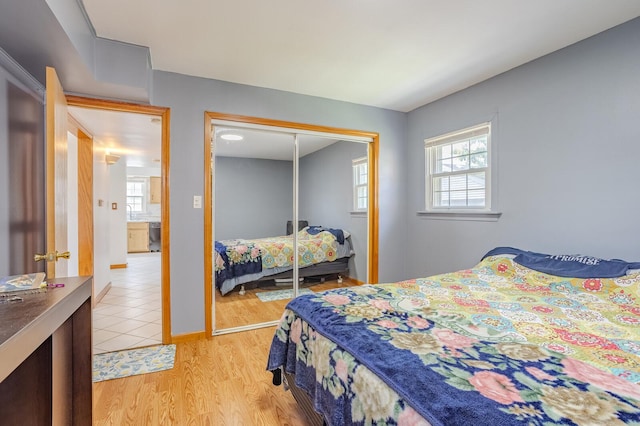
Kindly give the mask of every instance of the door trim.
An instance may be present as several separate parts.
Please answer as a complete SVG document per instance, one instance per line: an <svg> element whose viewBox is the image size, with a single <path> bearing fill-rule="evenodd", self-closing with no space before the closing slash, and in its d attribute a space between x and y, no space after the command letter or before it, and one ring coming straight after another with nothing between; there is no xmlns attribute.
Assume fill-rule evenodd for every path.
<svg viewBox="0 0 640 426"><path fill-rule="evenodd" d="M93 217L94 219L93 204L93 138L86 132L79 128L76 133L78 140L78 239L78 274L82 276L94 274L94 255L93 250L94 240Z"/></svg>
<svg viewBox="0 0 640 426"><path fill-rule="evenodd" d="M368 149L369 159L369 170L368 182L373 183L368 186L368 253L367 270L369 283L378 283L378 245L379 233L378 172L379 134L375 132L364 131L309 124L230 114L205 111L204 116L204 166L205 173L204 196L204 240L205 330L206 336L213 336L213 320L212 316L213 298L213 274L212 201L213 179L211 142L212 138L211 125L211 120L221 120L233 122L317 132L339 134L347 136L371 138Z"/></svg>
<svg viewBox="0 0 640 426"><path fill-rule="evenodd" d="M161 229L161 283L162 305L162 344L168 344L172 342L171 325L170 282L170 108L164 107L85 97L73 95L66 95L68 106L98 109L112 111L134 113L157 116L162 119L161 151L161 189L162 193L161 220L163 225Z"/></svg>
<svg viewBox="0 0 640 426"><path fill-rule="evenodd" d="M68 114L68 132L74 134L77 138L77 186L78 204L77 208L78 228L78 241L77 252L79 276L94 276L94 229L93 222L94 218L93 203L93 137L90 132L72 116ZM95 294L93 285L92 289L92 308L96 306L109 290L112 284L108 283L99 294Z"/></svg>

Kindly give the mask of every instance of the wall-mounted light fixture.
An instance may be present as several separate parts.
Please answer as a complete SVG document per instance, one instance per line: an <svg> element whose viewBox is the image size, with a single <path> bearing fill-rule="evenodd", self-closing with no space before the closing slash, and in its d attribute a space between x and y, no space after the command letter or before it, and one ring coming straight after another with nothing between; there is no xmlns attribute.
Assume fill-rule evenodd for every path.
<svg viewBox="0 0 640 426"><path fill-rule="evenodd" d="M105 156L105 160L108 166L116 163L120 158L120 156L111 154L106 154Z"/></svg>

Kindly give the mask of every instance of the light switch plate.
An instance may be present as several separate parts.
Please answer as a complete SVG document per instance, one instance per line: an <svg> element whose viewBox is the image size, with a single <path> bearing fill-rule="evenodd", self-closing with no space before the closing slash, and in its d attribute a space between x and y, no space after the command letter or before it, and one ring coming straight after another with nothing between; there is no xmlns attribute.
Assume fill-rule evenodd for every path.
<svg viewBox="0 0 640 426"><path fill-rule="evenodd" d="M193 208L200 209L198 208L202 208L202 196L196 195L193 198Z"/></svg>

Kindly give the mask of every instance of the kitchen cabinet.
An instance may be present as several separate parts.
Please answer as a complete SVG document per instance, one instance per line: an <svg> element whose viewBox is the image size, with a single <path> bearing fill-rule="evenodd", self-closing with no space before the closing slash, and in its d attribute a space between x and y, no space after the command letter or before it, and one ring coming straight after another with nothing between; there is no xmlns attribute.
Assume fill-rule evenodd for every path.
<svg viewBox="0 0 640 426"><path fill-rule="evenodd" d="M149 252L149 226L148 222L127 222L127 229L128 236L127 241L127 250L129 253L142 252Z"/></svg>
<svg viewBox="0 0 640 426"><path fill-rule="evenodd" d="M150 204L157 204L161 203L161 177L155 177L153 175L150 179Z"/></svg>

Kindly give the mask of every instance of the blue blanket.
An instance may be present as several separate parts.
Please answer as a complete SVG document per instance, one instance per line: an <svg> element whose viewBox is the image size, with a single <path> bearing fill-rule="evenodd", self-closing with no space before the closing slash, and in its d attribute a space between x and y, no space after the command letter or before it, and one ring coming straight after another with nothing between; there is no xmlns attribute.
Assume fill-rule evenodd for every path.
<svg viewBox="0 0 640 426"><path fill-rule="evenodd" d="M228 279L245 275L250 274L258 273L262 271L262 263L261 256L258 251L252 251L255 245L247 241L242 241L243 250L240 253L237 249L239 245L226 245L219 241L215 241L215 249L222 259L224 265L216 267L215 279L217 288L221 289L222 283Z"/></svg>
<svg viewBox="0 0 640 426"><path fill-rule="evenodd" d="M491 256L508 254L516 256L512 259L517 263L534 270L552 275L564 277L589 278L611 278L620 277L626 274L629 269L640 269L640 262L632 263L616 259L609 260L583 255L551 255L522 250L510 247L497 247L488 252L482 259Z"/></svg>
<svg viewBox="0 0 640 426"><path fill-rule="evenodd" d="M425 369L423 361L413 352L396 348L369 328L378 319L355 322L347 316L338 315L333 309L323 308L316 295L301 295L290 302L287 307L310 325L319 333L336 343L381 378L422 416L434 426L441 425L474 425L489 424L496 426L513 424L513 416L500 410L501 404L489 400L478 393L458 391L443 381L440 373L433 369ZM334 412L329 424L357 424L352 418L343 418L350 413ZM279 366L277 353L271 352L268 369L273 370ZM366 304L380 295L359 295L356 304ZM308 371L307 365L298 365L294 370L306 371L315 379L315 374ZM405 312L401 316L406 321L410 315ZM505 363L509 361L503 354L501 362ZM296 357L291 352L288 357L292 361ZM329 396L316 395L321 400ZM290 346L289 350L295 351L295 346ZM354 294L348 295L354 302ZM322 405L329 406L329 400Z"/></svg>
<svg viewBox="0 0 640 426"><path fill-rule="evenodd" d="M321 226L309 226L306 230L308 234L312 235L316 235L321 232L326 231L330 233L336 237L338 244L344 244L344 239L345 239L343 230L341 229L328 228Z"/></svg>

